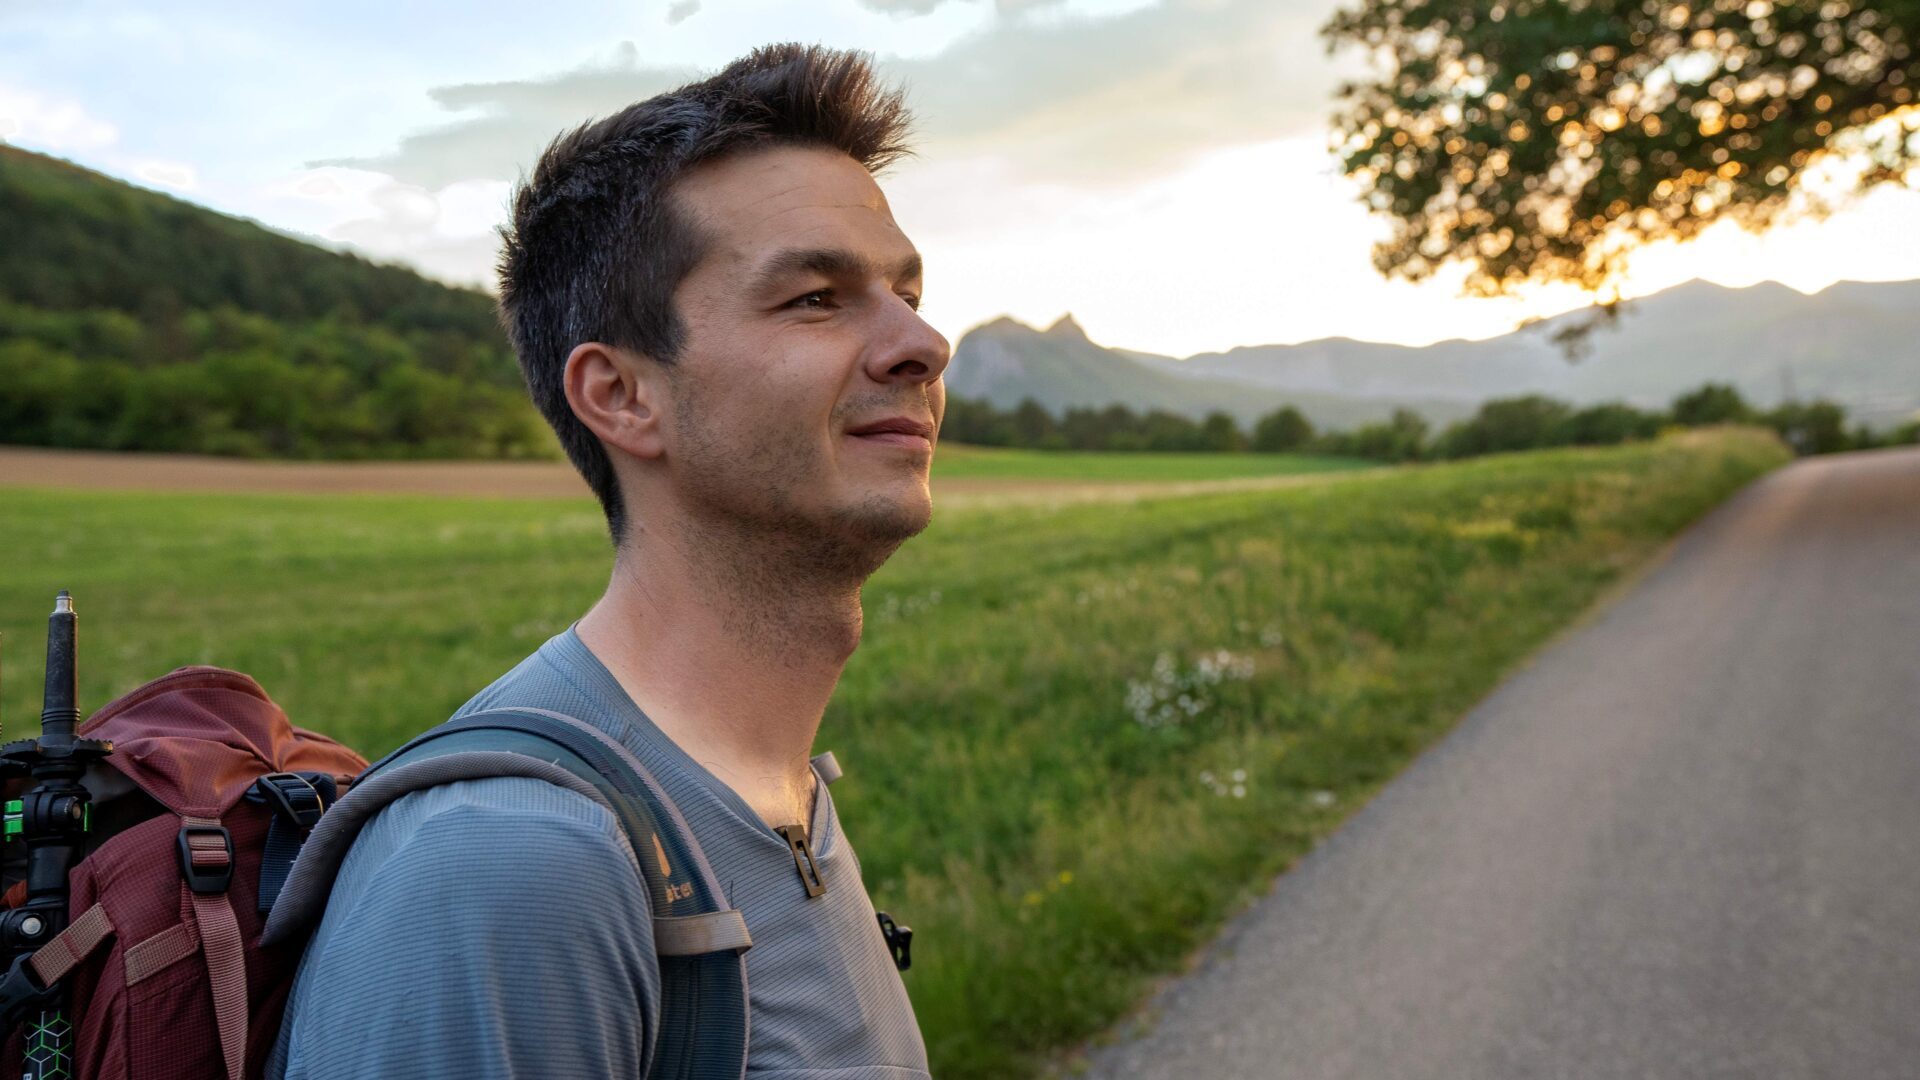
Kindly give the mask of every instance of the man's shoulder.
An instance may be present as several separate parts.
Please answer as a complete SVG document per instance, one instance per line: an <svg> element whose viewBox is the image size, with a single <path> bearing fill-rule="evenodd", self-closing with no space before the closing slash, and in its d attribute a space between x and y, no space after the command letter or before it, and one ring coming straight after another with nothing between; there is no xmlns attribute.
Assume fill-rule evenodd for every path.
<svg viewBox="0 0 1920 1080"><path fill-rule="evenodd" d="M390 802L362 828L335 879L325 915L308 943L268 1075L428 1075L511 1076L511 1062L568 1062L591 1050L611 1057L583 1059L571 1075L636 1073L643 1048L621 1028L619 1045L578 1047L564 1036L550 1036L534 1012L510 1007L507 988L520 988L597 1030L650 1008L658 993L648 896L624 834L604 806L574 791L530 777L489 777L416 790ZM475 1030L499 1034L503 1043L474 1045Z"/></svg>
<svg viewBox="0 0 1920 1080"><path fill-rule="evenodd" d="M352 889L357 878L406 873L402 868L417 865L460 875L461 867L505 858L534 861L558 850L566 860L593 861L616 866L637 866L628 840L615 815L602 804L578 792L529 776L500 776L458 781L408 792L375 813L362 828L349 851L335 886Z"/></svg>
<svg viewBox="0 0 1920 1080"><path fill-rule="evenodd" d="M475 694L453 713L456 718L491 709L522 707L542 708L571 714L598 711L608 707L604 690L598 686L591 655L569 628L555 636Z"/></svg>

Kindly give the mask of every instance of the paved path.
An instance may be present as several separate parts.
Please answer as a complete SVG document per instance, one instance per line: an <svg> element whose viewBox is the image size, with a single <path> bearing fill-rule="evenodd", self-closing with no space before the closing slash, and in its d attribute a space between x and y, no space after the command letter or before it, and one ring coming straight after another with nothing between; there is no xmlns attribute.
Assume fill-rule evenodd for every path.
<svg viewBox="0 0 1920 1080"><path fill-rule="evenodd" d="M1091 1077L1538 1080L1542 1078L1920 1078L1920 451L1889 451L1801 461L1751 487L1687 534L1658 570L1499 689L1225 933L1198 970L1154 1002L1149 1035L1093 1053Z"/></svg>

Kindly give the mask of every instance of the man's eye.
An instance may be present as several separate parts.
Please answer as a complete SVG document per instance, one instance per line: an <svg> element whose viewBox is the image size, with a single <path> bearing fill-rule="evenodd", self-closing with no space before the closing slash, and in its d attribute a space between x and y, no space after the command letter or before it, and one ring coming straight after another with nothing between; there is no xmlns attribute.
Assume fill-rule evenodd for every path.
<svg viewBox="0 0 1920 1080"><path fill-rule="evenodd" d="M920 310L921 304L921 299L917 294L907 293L900 294L900 296L908 305L912 309L916 311Z"/></svg>
<svg viewBox="0 0 1920 1080"><path fill-rule="evenodd" d="M822 289L807 293L789 302L789 307L813 310L822 310L830 306L832 299L832 290Z"/></svg>

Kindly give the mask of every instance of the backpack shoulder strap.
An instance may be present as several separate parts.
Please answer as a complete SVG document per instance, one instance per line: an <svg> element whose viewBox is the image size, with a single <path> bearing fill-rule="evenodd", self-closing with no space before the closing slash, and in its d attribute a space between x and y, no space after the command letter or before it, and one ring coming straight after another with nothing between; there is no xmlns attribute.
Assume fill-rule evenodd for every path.
<svg viewBox="0 0 1920 1080"><path fill-rule="evenodd" d="M608 807L625 830L648 889L662 985L659 1022L648 1075L651 1080L739 1080L745 1073L749 1028L744 952L752 944L742 915L731 907L685 818L643 764L614 739L582 720L545 710L517 708L470 714L433 728L367 769L314 829L268 922L263 941L288 939L318 920L338 868L360 827L382 807L405 793L458 780L507 775L529 776L564 786Z"/></svg>

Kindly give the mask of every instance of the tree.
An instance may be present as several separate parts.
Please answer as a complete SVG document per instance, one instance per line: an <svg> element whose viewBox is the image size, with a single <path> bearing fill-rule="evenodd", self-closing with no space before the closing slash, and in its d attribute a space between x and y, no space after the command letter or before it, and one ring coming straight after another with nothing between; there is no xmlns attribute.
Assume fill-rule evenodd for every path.
<svg viewBox="0 0 1920 1080"><path fill-rule="evenodd" d="M1708 383L1675 399L1671 410L1674 422L1689 427L1713 424L1745 422L1753 417L1753 411L1734 387L1728 384Z"/></svg>
<svg viewBox="0 0 1920 1080"><path fill-rule="evenodd" d="M1564 438L1559 441L1575 445L1611 445L1638 438L1647 438L1656 435L1665 418L1658 413L1645 411L1617 402L1607 402L1585 407L1570 415L1564 425Z"/></svg>
<svg viewBox="0 0 1920 1080"><path fill-rule="evenodd" d="M1101 411L1101 420L1105 434L1104 450L1138 451L1145 448L1145 438L1140 417L1126 405L1114 402Z"/></svg>
<svg viewBox="0 0 1920 1080"><path fill-rule="evenodd" d="M1796 184L1822 154L1861 155L1860 184L1904 183L1920 154L1920 116L1911 108L1920 74L1920 5L1909 0L1353 0L1322 29L1331 49L1357 45L1372 56L1378 77L1344 86L1332 143L1371 208L1394 219L1394 231L1374 252L1382 272L1418 281L1452 259L1468 264L1470 290L1493 295L1528 279L1572 281L1595 290L1615 280L1627 251L1642 241L1688 238L1724 217L1758 230L1794 210Z"/></svg>
<svg viewBox="0 0 1920 1080"><path fill-rule="evenodd" d="M1217 410L1208 413L1203 419L1200 432L1203 449L1218 452L1240 452L1246 449L1247 439L1232 416L1226 412Z"/></svg>
<svg viewBox="0 0 1920 1080"><path fill-rule="evenodd" d="M1572 409L1564 403L1539 395L1528 395L1520 397L1485 401L1472 419L1450 426L1437 443L1436 454L1443 457L1460 457L1537 448L1562 444Z"/></svg>
<svg viewBox="0 0 1920 1080"><path fill-rule="evenodd" d="M1252 447L1255 451L1275 453L1299 451L1314 439L1315 431L1312 424L1295 406L1287 405L1261 417L1256 424L1252 440Z"/></svg>
<svg viewBox="0 0 1920 1080"><path fill-rule="evenodd" d="M1146 449L1156 451L1190 451L1204 449L1204 443L1199 426L1188 417L1165 409L1152 409L1142 419L1142 432Z"/></svg>
<svg viewBox="0 0 1920 1080"><path fill-rule="evenodd" d="M1083 407L1068 407L1063 411L1059 423L1059 433L1070 450L1097 450L1102 448L1102 436L1098 426L1097 411Z"/></svg>
<svg viewBox="0 0 1920 1080"><path fill-rule="evenodd" d="M1052 415L1036 400L1029 397L1022 399L1012 414L1012 426L1017 446L1038 447L1055 433L1055 424Z"/></svg>
<svg viewBox="0 0 1920 1080"><path fill-rule="evenodd" d="M1011 433L1004 422L1003 416L987 400L950 396L946 400L939 436L941 440L978 445L1007 445L1011 440Z"/></svg>
<svg viewBox="0 0 1920 1080"><path fill-rule="evenodd" d="M1830 401L1817 400L1810 402L1787 402L1765 414L1761 419L1777 431L1800 455L1837 452L1851 448L1855 440L1846 433L1845 426L1846 416L1844 408Z"/></svg>
<svg viewBox="0 0 1920 1080"><path fill-rule="evenodd" d="M1404 408L1396 408L1388 421L1366 424L1353 431L1328 440L1327 449L1341 454L1383 461L1400 462L1415 460L1424 455L1429 424L1420 414Z"/></svg>

